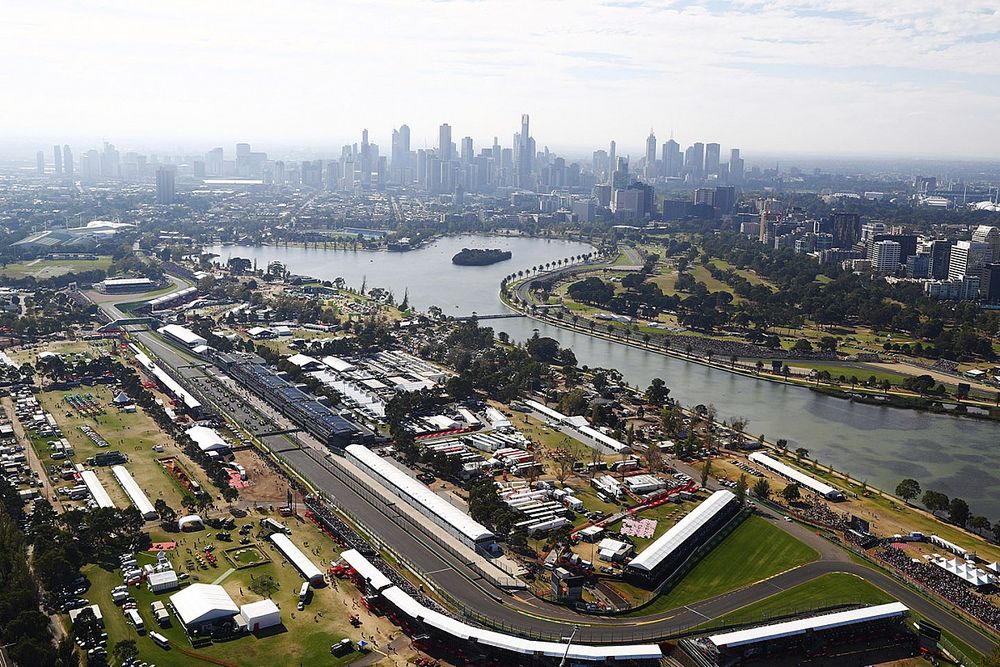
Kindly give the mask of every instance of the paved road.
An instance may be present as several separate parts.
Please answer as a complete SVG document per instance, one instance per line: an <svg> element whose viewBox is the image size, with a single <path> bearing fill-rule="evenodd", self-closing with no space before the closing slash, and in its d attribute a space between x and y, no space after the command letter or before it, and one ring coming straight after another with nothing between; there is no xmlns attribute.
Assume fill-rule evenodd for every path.
<svg viewBox="0 0 1000 667"><path fill-rule="evenodd" d="M397 516L390 516L342 481L331 458L287 435L263 436L263 442L313 484L333 497L336 505L369 528L412 563L461 604L501 624L526 632L550 635L565 634L567 624L580 624L579 641L586 643L629 643L667 636L755 602L826 573L848 572L871 582L981 652L991 652L995 641L918 595L896 579L848 560L844 552L804 527L772 517L776 524L817 549L821 556L819 561L781 574L746 588L648 617L605 619L578 614L567 608L550 605L526 595L508 597L492 588L468 565L429 542ZM167 366L180 376L197 396L257 434L280 429L250 404L250 399L209 378L215 371L202 361L186 356L150 332L135 332L136 336Z"/></svg>

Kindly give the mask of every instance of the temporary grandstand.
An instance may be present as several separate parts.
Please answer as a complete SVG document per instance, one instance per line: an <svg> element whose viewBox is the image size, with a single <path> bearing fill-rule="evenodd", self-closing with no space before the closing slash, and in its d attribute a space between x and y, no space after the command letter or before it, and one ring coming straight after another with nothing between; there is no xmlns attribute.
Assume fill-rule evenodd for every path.
<svg viewBox="0 0 1000 667"><path fill-rule="evenodd" d="M465 512L451 504L421 483L376 454L366 447L359 445L349 445L346 449L349 460L356 464L389 490L446 530L471 548L490 551L495 543L495 536L491 531L468 516Z"/></svg>
<svg viewBox="0 0 1000 667"><path fill-rule="evenodd" d="M913 640L905 630L900 633L886 631L895 628L909 613L908 607L898 602L832 613L713 635L694 640L683 640L681 647L702 665L724 665L741 664L750 657L766 662L769 656L775 661L781 656L795 656L798 660L812 652L827 655L824 647L835 644L848 645L859 639L867 646L875 646L881 642L870 640L872 633L885 635L887 643L894 643L897 636L903 636L908 642ZM853 658L852 663L867 664Z"/></svg>
<svg viewBox="0 0 1000 667"><path fill-rule="evenodd" d="M155 312L168 309L186 302L190 301L196 297L199 290L195 287L190 287L169 293L153 299L142 305L137 311L142 310L147 310L151 312Z"/></svg>
<svg viewBox="0 0 1000 667"><path fill-rule="evenodd" d="M93 471L86 470L81 473L81 478L99 508L114 508L115 506L107 492Z"/></svg>
<svg viewBox="0 0 1000 667"><path fill-rule="evenodd" d="M370 587L370 592L379 592L373 603L381 605L413 635L426 637L420 641L436 643L445 650L458 654L470 651L493 654L497 657L528 656L525 660L534 660L542 657L557 660L564 658L572 663L605 663L610 662L658 664L664 655L657 644L611 645L594 646L582 644L531 640L473 626L458 620L426 606L386 578L381 580L371 572L376 569L356 549L342 552L343 559L368 581L378 581L383 587Z"/></svg>
<svg viewBox="0 0 1000 667"><path fill-rule="evenodd" d="M754 452L749 455L749 460L770 470L832 501L845 501L845 495L840 491L829 485L775 459L761 452Z"/></svg>
<svg viewBox="0 0 1000 667"><path fill-rule="evenodd" d="M135 480L129 471L124 466L118 465L112 466L112 472L119 483L132 503L140 513L146 521L156 519L158 515L148 497Z"/></svg>
<svg viewBox="0 0 1000 667"><path fill-rule="evenodd" d="M272 534L269 538L288 560L295 566L310 585L317 587L324 584L324 579L322 571L290 540L286 534L277 532Z"/></svg>
<svg viewBox="0 0 1000 667"><path fill-rule="evenodd" d="M640 553L625 568L626 578L635 584L648 587L654 586L691 556L697 548L706 542L720 529L739 514L741 507L737 497L729 490L719 490L714 493Z"/></svg>

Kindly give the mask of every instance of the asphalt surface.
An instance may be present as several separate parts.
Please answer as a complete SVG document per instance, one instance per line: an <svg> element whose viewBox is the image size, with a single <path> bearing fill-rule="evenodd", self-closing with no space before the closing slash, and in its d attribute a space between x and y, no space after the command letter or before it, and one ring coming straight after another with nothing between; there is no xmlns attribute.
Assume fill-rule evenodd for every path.
<svg viewBox="0 0 1000 667"><path fill-rule="evenodd" d="M990 654L996 641L919 595L895 578L848 560L846 552L802 526L769 515L776 525L818 550L820 560L783 573L749 587L647 617L625 618L606 618L583 615L524 594L509 596L492 587L468 564L446 552L408 525L406 518L366 499L363 494L342 481L346 473L340 472L334 459L304 436L271 435L259 439L311 483L335 499L333 503L412 563L423 575L463 606L518 634L557 637L566 633L568 624L581 626L576 639L582 643L629 643L655 641L720 616L827 573L842 572L857 575L880 588L980 652ZM218 368L186 355L149 331L131 332L200 399L251 432L262 434L284 429L286 425L276 424L245 390L234 390L213 378L219 374ZM117 310L109 303L100 306L116 318Z"/></svg>

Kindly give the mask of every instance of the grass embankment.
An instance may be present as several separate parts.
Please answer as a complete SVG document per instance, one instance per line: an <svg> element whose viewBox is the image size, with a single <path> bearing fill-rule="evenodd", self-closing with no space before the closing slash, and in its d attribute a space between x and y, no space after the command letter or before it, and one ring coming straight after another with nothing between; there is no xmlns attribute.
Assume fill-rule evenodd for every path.
<svg viewBox="0 0 1000 667"><path fill-rule="evenodd" d="M724 615L702 625L702 627L715 627L764 621L773 617L807 612L819 608L845 604L863 604L870 605L887 603L895 600L890 595L856 575L845 573L829 573Z"/></svg>
<svg viewBox="0 0 1000 667"><path fill-rule="evenodd" d="M629 615L645 616L706 599L744 587L782 572L816 560L818 552L761 517L751 516L704 558L671 590L644 608ZM637 598L645 594L641 590L616 582L615 586L625 590Z"/></svg>

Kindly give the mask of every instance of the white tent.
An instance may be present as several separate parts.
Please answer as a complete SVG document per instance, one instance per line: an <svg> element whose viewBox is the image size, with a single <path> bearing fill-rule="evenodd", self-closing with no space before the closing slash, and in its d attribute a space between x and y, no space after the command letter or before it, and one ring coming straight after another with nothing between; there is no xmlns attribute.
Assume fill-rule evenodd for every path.
<svg viewBox="0 0 1000 667"><path fill-rule="evenodd" d="M230 448L225 439L212 428L195 425L184 432L192 439L202 452L207 452L224 450Z"/></svg>
<svg viewBox="0 0 1000 667"><path fill-rule="evenodd" d="M170 601L179 619L186 628L198 627L215 621L231 619L238 613L239 609L222 586L209 584L195 583L170 596Z"/></svg>
<svg viewBox="0 0 1000 667"><path fill-rule="evenodd" d="M148 588L151 592L156 593L177 589L179 584L177 574L172 569L159 572L154 572L148 576L147 583Z"/></svg>
<svg viewBox="0 0 1000 667"><path fill-rule="evenodd" d="M272 600L268 599L264 599L256 602L243 605L240 608L240 615L242 619L246 624L249 631L253 632L281 624L280 610Z"/></svg>

